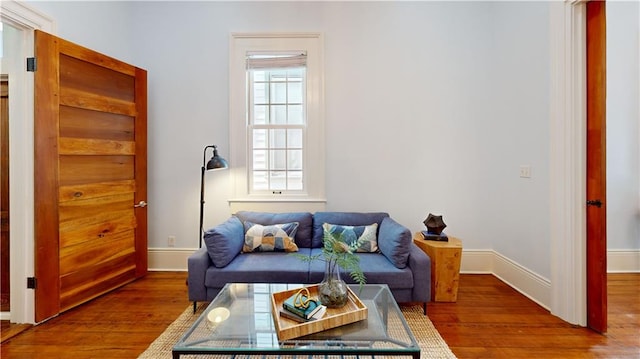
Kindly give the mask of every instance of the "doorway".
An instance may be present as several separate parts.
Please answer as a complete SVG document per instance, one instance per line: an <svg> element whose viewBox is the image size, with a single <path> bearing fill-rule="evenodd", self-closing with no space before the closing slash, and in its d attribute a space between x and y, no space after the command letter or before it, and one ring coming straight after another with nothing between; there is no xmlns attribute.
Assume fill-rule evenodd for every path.
<svg viewBox="0 0 640 359"><path fill-rule="evenodd" d="M24 279L34 275L33 213L34 209L33 189L34 171L33 153L34 148L33 131L34 104L33 99L33 73L24 71L24 59L33 55L33 29L41 29L50 32L54 31L54 21L47 16L34 10L22 2L11 0L0 1L0 21L2 25L2 53L1 63L2 73L8 74L9 101L8 116L9 127L8 132L9 140L9 207L12 220L10 228L9 246L10 266L10 312L2 312L2 320L9 320L13 323L34 323L34 295L32 290L26 288Z"/></svg>

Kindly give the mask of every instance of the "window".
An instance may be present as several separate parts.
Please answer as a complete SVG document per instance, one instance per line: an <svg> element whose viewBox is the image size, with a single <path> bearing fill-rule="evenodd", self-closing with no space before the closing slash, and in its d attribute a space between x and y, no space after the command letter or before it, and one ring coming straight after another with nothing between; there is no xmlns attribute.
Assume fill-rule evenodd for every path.
<svg viewBox="0 0 640 359"><path fill-rule="evenodd" d="M306 54L282 54L274 53L270 54L260 53L247 55L247 63L248 133L250 137L249 144L249 188L251 193L275 193L303 191L305 187L304 182L304 163L306 119Z"/></svg>
<svg viewBox="0 0 640 359"><path fill-rule="evenodd" d="M322 37L318 34L233 34L231 41L230 64L230 116L231 152L230 157L235 197L230 201L301 201L324 202L324 114L322 50Z"/></svg>

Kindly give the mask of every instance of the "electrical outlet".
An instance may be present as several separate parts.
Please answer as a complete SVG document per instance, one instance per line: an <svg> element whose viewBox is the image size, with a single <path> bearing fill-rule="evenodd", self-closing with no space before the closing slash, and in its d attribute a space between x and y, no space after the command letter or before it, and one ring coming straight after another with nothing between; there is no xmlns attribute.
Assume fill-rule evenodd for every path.
<svg viewBox="0 0 640 359"><path fill-rule="evenodd" d="M176 243L176 237L174 236L168 236L168 247L175 247Z"/></svg>
<svg viewBox="0 0 640 359"><path fill-rule="evenodd" d="M531 176L531 166L529 165L521 165L520 168L519 174L521 178L530 178Z"/></svg>

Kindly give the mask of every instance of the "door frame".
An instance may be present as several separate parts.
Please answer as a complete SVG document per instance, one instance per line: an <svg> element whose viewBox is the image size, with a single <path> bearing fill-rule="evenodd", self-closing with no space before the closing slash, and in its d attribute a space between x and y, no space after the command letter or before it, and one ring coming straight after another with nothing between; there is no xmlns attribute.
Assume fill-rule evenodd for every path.
<svg viewBox="0 0 640 359"><path fill-rule="evenodd" d="M551 313L570 323L583 326L587 325L586 252L586 43L586 3L579 0L566 0L550 2L550 54L551 58L550 125L550 182L551 298L550 309Z"/></svg>
<svg viewBox="0 0 640 359"><path fill-rule="evenodd" d="M21 45L20 53L10 56L16 60L9 70L10 82L9 122L10 150L10 211L13 215L10 239L10 253L11 261L10 278L11 282L10 295L11 306L10 321L17 323L34 323L34 291L26 288L26 278L34 275L34 200L33 193L34 169L34 147L33 130L34 108L33 97L34 89L33 74L24 70L24 58L33 56L34 46L34 30L39 29L52 34L56 33L56 25L53 19L21 2L13 0L2 0L0 4L0 20L20 30L22 35L19 41Z"/></svg>
<svg viewBox="0 0 640 359"><path fill-rule="evenodd" d="M587 104L586 100L587 82L586 76L587 44L587 0L565 0L550 3L550 34L551 76L550 109L550 208L551 268L551 298L550 309L551 313L570 323L584 326L588 325L588 298L592 296L602 296L607 288L596 288L587 285L587 263L600 256L606 257L606 245L595 251L587 249L587 214L586 210L587 156Z"/></svg>

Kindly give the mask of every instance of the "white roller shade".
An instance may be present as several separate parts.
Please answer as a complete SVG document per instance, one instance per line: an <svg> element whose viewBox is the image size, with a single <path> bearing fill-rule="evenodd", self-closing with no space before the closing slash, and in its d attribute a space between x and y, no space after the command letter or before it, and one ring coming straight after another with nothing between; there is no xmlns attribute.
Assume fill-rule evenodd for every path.
<svg viewBox="0 0 640 359"><path fill-rule="evenodd" d="M289 68L306 67L307 56L306 53L298 52L285 54L271 54L251 53L247 54L246 65L247 70L284 68Z"/></svg>

